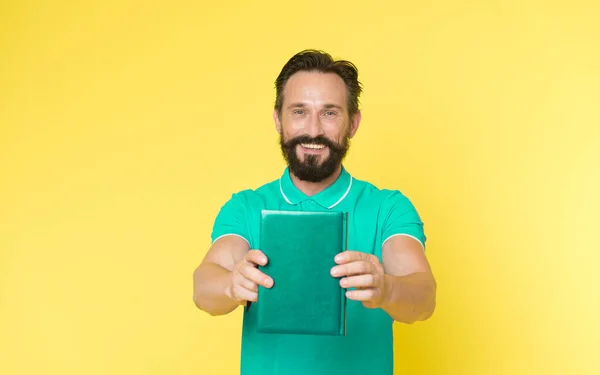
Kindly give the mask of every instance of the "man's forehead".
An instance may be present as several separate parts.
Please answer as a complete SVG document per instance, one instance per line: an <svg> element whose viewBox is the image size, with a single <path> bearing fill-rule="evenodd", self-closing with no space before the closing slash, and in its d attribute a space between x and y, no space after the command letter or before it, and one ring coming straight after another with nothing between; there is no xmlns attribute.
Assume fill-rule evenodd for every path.
<svg viewBox="0 0 600 375"><path fill-rule="evenodd" d="M296 73L289 78L284 88L284 98L287 103L307 101L324 101L330 104L345 105L347 91L344 81L336 73L308 72L303 71Z"/></svg>

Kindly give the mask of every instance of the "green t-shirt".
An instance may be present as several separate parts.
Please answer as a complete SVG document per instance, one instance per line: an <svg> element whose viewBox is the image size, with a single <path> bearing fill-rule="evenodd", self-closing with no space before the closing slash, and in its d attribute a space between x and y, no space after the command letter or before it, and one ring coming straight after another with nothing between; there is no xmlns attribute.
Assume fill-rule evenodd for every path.
<svg viewBox="0 0 600 375"><path fill-rule="evenodd" d="M341 175L331 186L314 196L307 196L295 187L286 168L281 177L254 190L244 190L232 195L231 199L222 206L216 218L212 234L213 242L221 236L236 235L245 239L253 250L258 248L261 209L311 211L335 209L349 213L348 236L348 248L376 255L381 260L382 243L394 235L406 235L419 240L425 250L425 238L422 221L410 200L399 191L380 189L369 183L352 177L343 166ZM347 300L347 336L264 334L255 332L256 317L252 314L253 310L245 311L242 332L241 365L241 375L316 375L357 374L364 375L393 374L393 345L392 318L382 309L366 309L360 301Z"/></svg>

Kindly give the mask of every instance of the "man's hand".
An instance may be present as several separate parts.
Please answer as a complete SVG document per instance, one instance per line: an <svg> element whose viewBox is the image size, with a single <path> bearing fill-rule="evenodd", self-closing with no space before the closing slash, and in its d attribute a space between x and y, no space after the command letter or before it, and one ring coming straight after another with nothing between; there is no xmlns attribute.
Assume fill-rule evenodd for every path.
<svg viewBox="0 0 600 375"><path fill-rule="evenodd" d="M261 271L257 269L257 265L263 266L267 264L267 257L259 250L249 250L246 254L235 266L232 271L231 283L228 286L226 293L228 296L239 304L244 306L249 302L256 302L258 295L258 285L268 288L273 287L273 280Z"/></svg>
<svg viewBox="0 0 600 375"><path fill-rule="evenodd" d="M331 269L332 276L336 277L340 277L340 285L344 288L356 288L356 290L346 291L347 298L354 300L361 301L366 308L377 308L381 307L385 304L388 297L384 267L376 256L358 251L344 251L335 257L336 266Z"/></svg>

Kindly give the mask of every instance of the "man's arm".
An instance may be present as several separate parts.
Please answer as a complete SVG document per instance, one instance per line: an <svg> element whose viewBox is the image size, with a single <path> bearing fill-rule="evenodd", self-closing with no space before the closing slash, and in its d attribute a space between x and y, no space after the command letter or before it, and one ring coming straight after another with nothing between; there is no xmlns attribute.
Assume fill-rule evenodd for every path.
<svg viewBox="0 0 600 375"><path fill-rule="evenodd" d="M401 235L390 237L384 244L382 250L382 260L384 271L384 284L381 308L387 312L394 320L406 323L411 323L428 319L434 312L436 305L436 283L421 243L412 237Z"/></svg>
<svg viewBox="0 0 600 375"><path fill-rule="evenodd" d="M235 267L245 256L249 249L249 245L243 238L231 235L222 237L216 240L209 249L203 260L193 273L193 298L194 302L197 307L213 316L227 314L234 310L240 304L231 297L232 272Z"/></svg>
<svg viewBox="0 0 600 375"><path fill-rule="evenodd" d="M387 312L393 319L400 322L409 323L428 319L433 313L436 303L436 284L420 243L412 237L401 235L397 235L389 238L384 244L382 251L382 263L375 255L357 251L346 251L339 254L335 257L336 266L332 268L331 272L334 277L340 277L340 283L343 288L357 288L354 290L347 290L346 295L349 299L361 301L366 308L380 308Z"/></svg>
<svg viewBox="0 0 600 375"><path fill-rule="evenodd" d="M424 251L425 236L423 230L423 224L412 202L396 190L388 198L385 203L381 238L383 238L381 261L376 255L358 251L347 251L337 255L334 261L338 264L332 268L332 275L340 278L341 286L348 289L355 288L355 290L347 290L346 294L349 299L361 301L366 308L380 308L387 312L393 319L400 322L409 323L428 319L434 312L436 304L436 292L437 286Z"/></svg>
<svg viewBox="0 0 600 375"><path fill-rule="evenodd" d="M258 285L268 288L272 287L274 281L256 267L259 265L266 266L268 259L260 250L250 250L248 243L241 237L234 235L227 235L216 240L200 265L194 272L194 302L198 308L214 316L230 313L239 305L245 305L249 302L258 301Z"/></svg>

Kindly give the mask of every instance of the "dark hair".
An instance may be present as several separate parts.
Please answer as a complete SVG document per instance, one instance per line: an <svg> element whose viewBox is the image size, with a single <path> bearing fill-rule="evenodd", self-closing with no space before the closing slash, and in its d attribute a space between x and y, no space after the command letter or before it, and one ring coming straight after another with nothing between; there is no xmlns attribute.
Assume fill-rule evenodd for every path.
<svg viewBox="0 0 600 375"><path fill-rule="evenodd" d="M300 71L315 71L323 73L334 73L344 80L347 89L348 113L351 119L359 110L359 97L362 91L362 85L358 80L358 70L354 64L345 60L334 60L329 53L312 49L307 49L296 54L285 64L275 82L276 92L275 108L280 116L283 103L283 93L284 87L290 77L294 74Z"/></svg>

